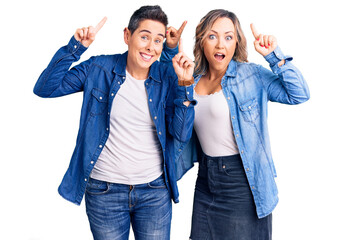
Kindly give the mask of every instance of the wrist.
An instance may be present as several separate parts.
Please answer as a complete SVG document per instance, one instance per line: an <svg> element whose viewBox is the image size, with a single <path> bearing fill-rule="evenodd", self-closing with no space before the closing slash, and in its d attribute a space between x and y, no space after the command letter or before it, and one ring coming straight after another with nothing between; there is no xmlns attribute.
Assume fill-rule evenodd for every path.
<svg viewBox="0 0 343 240"><path fill-rule="evenodd" d="M178 85L181 86L189 86L193 84L194 84L194 79L193 77L190 79L178 79Z"/></svg>

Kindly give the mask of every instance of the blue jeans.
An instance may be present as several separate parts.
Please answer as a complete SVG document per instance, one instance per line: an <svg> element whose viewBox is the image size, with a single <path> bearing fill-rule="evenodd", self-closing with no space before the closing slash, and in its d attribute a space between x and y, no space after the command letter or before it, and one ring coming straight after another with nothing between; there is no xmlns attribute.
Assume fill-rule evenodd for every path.
<svg viewBox="0 0 343 240"><path fill-rule="evenodd" d="M153 181L145 184L131 185L109 183L97 180L91 178L87 185L85 197L86 205L86 210L90 224L91 231L95 240L127 240L129 237L130 223L131 223L136 240L170 240L170 231L172 212L172 206L170 194L166 187L163 175Z"/></svg>
<svg viewBox="0 0 343 240"><path fill-rule="evenodd" d="M259 219L256 212L256 208L250 188L245 173L241 159L239 155L220 157L211 157L204 154L199 162L199 169L194 198L191 235L191 240L268 240L272 239L272 215Z"/></svg>

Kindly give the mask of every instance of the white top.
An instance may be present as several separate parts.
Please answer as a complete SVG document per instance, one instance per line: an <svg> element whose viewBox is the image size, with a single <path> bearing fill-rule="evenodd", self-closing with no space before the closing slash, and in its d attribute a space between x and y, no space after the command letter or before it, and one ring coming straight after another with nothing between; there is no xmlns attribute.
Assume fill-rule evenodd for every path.
<svg viewBox="0 0 343 240"><path fill-rule="evenodd" d="M126 70L126 79L117 93L113 101L112 106L110 120L110 132L106 143L98 159L90 176L95 179L113 183L117 183L130 185L146 183L154 180L162 174L162 153L155 126L150 115L148 104L148 98L145 87L145 80L135 80Z"/></svg>
<svg viewBox="0 0 343 240"><path fill-rule="evenodd" d="M198 102L195 108L195 114L194 127L203 151L206 155L213 156L225 156L234 155L239 153L232 128L232 125L229 107L222 90L221 91L208 95L199 95L194 92L194 97Z"/></svg>

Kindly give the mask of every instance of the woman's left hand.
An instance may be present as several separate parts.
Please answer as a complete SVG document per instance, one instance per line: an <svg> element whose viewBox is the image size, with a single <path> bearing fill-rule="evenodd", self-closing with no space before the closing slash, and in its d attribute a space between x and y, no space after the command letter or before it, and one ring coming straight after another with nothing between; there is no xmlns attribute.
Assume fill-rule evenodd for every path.
<svg viewBox="0 0 343 240"><path fill-rule="evenodd" d="M172 61L175 72L178 77L179 81L185 81L187 82L192 80L193 78L194 67L195 65L193 61L183 52L182 41L180 38L179 45L179 53L173 57Z"/></svg>
<svg viewBox="0 0 343 240"><path fill-rule="evenodd" d="M277 41L275 37L271 35L267 35L259 34L253 24L250 24L251 29L255 39L254 44L255 50L262 55L265 56L272 52L276 49L277 45Z"/></svg>

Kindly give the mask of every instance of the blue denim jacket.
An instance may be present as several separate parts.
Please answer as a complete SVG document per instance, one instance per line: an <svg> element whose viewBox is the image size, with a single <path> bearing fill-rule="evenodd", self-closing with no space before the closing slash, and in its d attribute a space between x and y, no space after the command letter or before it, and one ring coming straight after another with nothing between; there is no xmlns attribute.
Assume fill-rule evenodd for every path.
<svg viewBox="0 0 343 240"><path fill-rule="evenodd" d="M259 65L251 63L242 63L232 60L229 65L225 74L221 82L222 89L230 109L232 125L235 137L255 202L258 217L261 218L270 214L278 203L278 193L275 181L276 173L272 157L267 123L268 107L268 101L283 103L292 105L302 103L308 100L310 96L308 87L299 70L291 64L292 57L283 55L283 54L278 46L276 50L265 57L270 66L272 72ZM176 140L171 140L173 143L173 153L176 157L177 169L177 179L181 178L193 165L199 154L199 143L195 133L189 143L183 143ZM285 58L285 64L279 67L278 62ZM201 76L195 77L195 85L201 77Z"/></svg>
<svg viewBox="0 0 343 240"><path fill-rule="evenodd" d="M78 205L81 203L90 174L108 138L110 129L110 113L113 100L120 87L125 82L127 56L127 52L123 54L95 56L69 70L72 63L78 60L83 52L87 49L73 37L67 45L59 49L39 78L34 88L34 93L41 97L48 98L57 97L77 92L83 91L83 102L81 111L80 124L75 148L67 171L58 190L62 197ZM176 182L174 157L166 153L166 140L175 138L182 143L190 139L192 133L194 114L193 103L187 107L182 103L187 100L193 100L193 87L179 87L177 83L177 77L171 64L162 63L157 61L151 65L148 78L145 83L149 101L149 109L156 129L163 153L164 174L168 189L174 202L178 202L178 191ZM177 52L177 48L164 50L173 57Z"/></svg>

